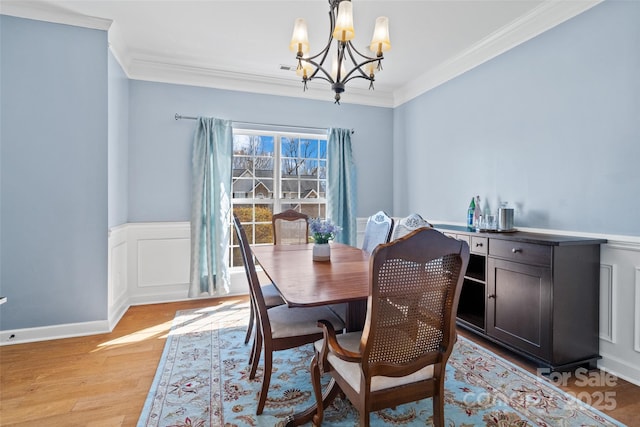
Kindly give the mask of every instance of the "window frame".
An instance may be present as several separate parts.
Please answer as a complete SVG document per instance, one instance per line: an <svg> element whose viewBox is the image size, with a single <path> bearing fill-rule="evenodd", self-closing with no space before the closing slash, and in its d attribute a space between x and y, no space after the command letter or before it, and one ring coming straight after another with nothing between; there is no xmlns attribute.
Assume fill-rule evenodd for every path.
<svg viewBox="0 0 640 427"><path fill-rule="evenodd" d="M272 196L258 198L254 192L253 197L235 197L235 188L232 188L231 207L233 213L237 205L253 207L252 222L243 221L247 235L252 245L264 245L273 243L256 243L256 228L261 227L271 227L271 221L256 221L255 207L261 205L269 205L272 213L278 213L291 207L285 205L295 205L298 211L303 210L302 205L317 205L317 214L309 217L317 217L324 213L326 217L327 199L327 176L326 169L328 165L328 136L326 131L312 132L308 130L298 131L287 130L278 128L266 129L259 128L233 127L234 145L237 135L268 137L273 138L273 175L267 179L273 180ZM298 190L298 198L285 198L282 189L284 179L282 161L290 157L283 155L283 142L284 138L297 140L298 144L303 140L318 140L316 158L319 170L315 177L316 185L316 197L310 198L302 197L300 186L302 180L301 175L297 174ZM242 268L241 264L234 263L234 255L239 249L235 236L235 232L231 232L229 267L233 269ZM256 168L250 171L254 184L256 179ZM236 162L236 155L234 146L232 162ZM299 159L301 155L300 145L298 145L297 153ZM238 177L232 176L232 187ZM321 164L325 164L322 172ZM251 192L256 191L253 186Z"/></svg>

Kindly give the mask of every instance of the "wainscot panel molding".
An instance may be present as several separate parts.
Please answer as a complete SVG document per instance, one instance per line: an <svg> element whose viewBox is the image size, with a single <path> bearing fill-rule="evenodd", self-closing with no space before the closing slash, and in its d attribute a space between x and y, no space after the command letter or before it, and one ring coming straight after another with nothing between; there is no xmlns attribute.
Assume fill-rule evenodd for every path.
<svg viewBox="0 0 640 427"><path fill-rule="evenodd" d="M190 227L189 222L165 222L161 223L129 223L112 228L109 233L108 320L0 332L0 344L10 344L110 332L130 305L137 305L184 300L188 299L190 253L189 255ZM520 228L526 231L542 233L581 235L607 239L608 243L601 246L600 273L600 354L602 358L598 363L599 368L640 386L640 236L611 236L549 230ZM249 293L243 269L233 269L231 278L230 295L239 295ZM357 218L357 245L362 245L367 218ZM432 223L447 223L433 220ZM262 273L261 280L267 280Z"/></svg>
<svg viewBox="0 0 640 427"><path fill-rule="evenodd" d="M601 262L600 271L600 306L599 335L600 339L615 344L616 342L616 322L615 314L616 310L615 303L616 303L615 272L616 267L612 265L606 265Z"/></svg>
<svg viewBox="0 0 640 427"><path fill-rule="evenodd" d="M600 354L602 358L598 363L598 367L640 386L640 250L640 245L636 242L619 242L620 236L612 236L609 243L601 246L601 284L600 317Z"/></svg>
<svg viewBox="0 0 640 427"><path fill-rule="evenodd" d="M127 272L128 240L127 237L127 224L111 228L109 231L108 241L108 318L110 331L114 328L129 307Z"/></svg>
<svg viewBox="0 0 640 427"><path fill-rule="evenodd" d="M157 223L131 223L127 224L128 247L127 266L128 297L130 305L145 304L183 300L188 298L190 253L190 224L186 222L159 222Z"/></svg>
<svg viewBox="0 0 640 427"><path fill-rule="evenodd" d="M190 222L155 222L153 223L129 223L125 225L127 232L127 243L128 251L126 268L128 305L137 305L187 300L190 280ZM243 295L248 293L248 285L246 281L246 276L243 269L234 269L231 273L230 295Z"/></svg>
<svg viewBox="0 0 640 427"><path fill-rule="evenodd" d="M636 266L635 271L635 302L634 306L635 310L635 319L634 348L636 352L640 353L640 267Z"/></svg>

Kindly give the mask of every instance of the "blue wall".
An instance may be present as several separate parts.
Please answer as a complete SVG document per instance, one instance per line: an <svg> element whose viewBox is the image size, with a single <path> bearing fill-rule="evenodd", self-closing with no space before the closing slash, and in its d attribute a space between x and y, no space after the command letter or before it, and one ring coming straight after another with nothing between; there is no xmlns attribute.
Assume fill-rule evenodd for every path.
<svg viewBox="0 0 640 427"><path fill-rule="evenodd" d="M0 324L4 330L107 319L107 227L141 221L189 221L189 170L193 121L174 121L174 113L214 116L239 121L321 127L354 127L353 143L358 170L358 216L363 217L381 209L398 216L415 211L434 221L464 222L470 197L479 193L493 210L501 199L517 206L516 226L639 236L640 140L640 2L607 1L522 45L393 110L388 109L177 85L128 80L109 53L106 32L0 16L0 87L1 95L0 148L0 294L10 298L0 311Z"/></svg>
<svg viewBox="0 0 640 427"><path fill-rule="evenodd" d="M391 109L344 104L338 105L328 102L205 88L138 81L131 81L130 88L129 183L128 222L159 221L190 221L190 187L191 145L195 120L174 120L175 113L191 116L212 116L236 121L317 127L342 127L355 129L352 141L355 160L358 171L358 216L367 216L381 209L391 212L393 204L391 170L393 127L393 113Z"/></svg>
<svg viewBox="0 0 640 427"><path fill-rule="evenodd" d="M394 210L399 216L415 210L430 219L464 223L470 198L478 193L493 211L500 201L506 201L516 208L516 226L640 236L640 166L640 1L607 1L394 110L394 162Z"/></svg>
<svg viewBox="0 0 640 427"><path fill-rule="evenodd" d="M107 319L107 32L4 16L0 16L1 128L1 267L0 293L9 298L0 311L0 321L3 329L23 328Z"/></svg>

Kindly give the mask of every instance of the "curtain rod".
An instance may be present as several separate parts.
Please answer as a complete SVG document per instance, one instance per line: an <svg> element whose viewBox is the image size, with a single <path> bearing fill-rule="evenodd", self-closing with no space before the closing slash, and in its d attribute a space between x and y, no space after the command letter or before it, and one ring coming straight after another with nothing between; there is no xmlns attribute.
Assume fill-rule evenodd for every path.
<svg viewBox="0 0 640 427"><path fill-rule="evenodd" d="M303 126L285 125L275 124L261 123L251 122L233 121L234 125L238 124L239 125L252 125L265 126L290 128L307 129L311 130L322 131L326 130L325 128L309 127ZM197 120L199 117L181 115L177 113L175 115L175 120L187 119L188 120ZM355 134L355 130L351 129L351 134Z"/></svg>

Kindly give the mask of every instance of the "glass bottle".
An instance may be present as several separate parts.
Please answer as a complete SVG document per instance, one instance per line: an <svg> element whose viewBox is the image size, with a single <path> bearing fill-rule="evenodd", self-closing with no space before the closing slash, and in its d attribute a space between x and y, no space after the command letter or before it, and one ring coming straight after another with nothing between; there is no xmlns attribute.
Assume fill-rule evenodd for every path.
<svg viewBox="0 0 640 427"><path fill-rule="evenodd" d="M475 205L473 219L473 227L478 231L481 227L481 222L482 214L480 206L480 199L479 195L477 195L475 201Z"/></svg>
<svg viewBox="0 0 640 427"><path fill-rule="evenodd" d="M476 207L475 203L475 199L472 197L468 210L467 217L467 227L469 228L473 228L474 226L474 221L475 207Z"/></svg>

